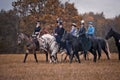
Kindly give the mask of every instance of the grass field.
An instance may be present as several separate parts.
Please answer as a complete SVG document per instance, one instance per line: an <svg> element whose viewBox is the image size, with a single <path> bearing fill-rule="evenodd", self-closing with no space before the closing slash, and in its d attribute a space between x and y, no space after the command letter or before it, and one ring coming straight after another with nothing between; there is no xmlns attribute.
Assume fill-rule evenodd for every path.
<svg viewBox="0 0 120 80"><path fill-rule="evenodd" d="M43 54L37 54L37 55L39 62L37 63L35 62L34 57L32 54L28 55L27 62L25 63L22 62L24 57L24 54L0 54L0 80L120 80L120 61L118 59L117 54L113 53L115 54L111 54L111 60L107 60L105 55L103 53L101 60L100 60L95 63L92 60L92 58L94 57L90 56L90 60L85 61L81 55L81 62L80 64L76 62L72 61L74 62L72 64L69 64L68 60L67 62L54 64L46 63L45 60L45 55ZM58 56L60 56L59 54Z"/></svg>

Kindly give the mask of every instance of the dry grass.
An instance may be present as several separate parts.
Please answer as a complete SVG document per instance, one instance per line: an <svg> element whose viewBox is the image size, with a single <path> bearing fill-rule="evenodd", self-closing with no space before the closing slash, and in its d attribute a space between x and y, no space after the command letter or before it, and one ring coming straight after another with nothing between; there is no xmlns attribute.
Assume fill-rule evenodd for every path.
<svg viewBox="0 0 120 80"><path fill-rule="evenodd" d="M118 59L117 54L113 54L111 55L112 59L111 60L107 60L105 55L103 53L102 55L102 59L98 61L95 63L91 60L92 56L88 62L88 60L86 61L83 59L81 59L81 61L82 63L73 62L72 64L69 64L69 62L54 64L50 64L45 62L45 55L43 54L37 54L39 62L37 63L36 63L32 54L29 55L26 63L22 63L24 56L24 54L0 54L0 80L120 80L120 61L118 61Z"/></svg>

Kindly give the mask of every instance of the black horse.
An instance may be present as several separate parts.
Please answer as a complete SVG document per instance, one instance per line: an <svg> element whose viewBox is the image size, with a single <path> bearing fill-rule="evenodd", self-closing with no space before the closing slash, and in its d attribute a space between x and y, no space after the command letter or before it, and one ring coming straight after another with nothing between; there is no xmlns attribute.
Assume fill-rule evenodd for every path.
<svg viewBox="0 0 120 80"><path fill-rule="evenodd" d="M103 50L105 52L106 55L108 60L110 59L110 51L109 51L109 45L108 45L108 42L104 39L100 37L96 37L95 39L98 40L99 48L97 49L97 52L98 52L98 61L100 58L101 57L101 53L103 53L101 51ZM99 49L100 48L100 49Z"/></svg>
<svg viewBox="0 0 120 80"><path fill-rule="evenodd" d="M104 39L100 37L94 37L94 39L91 38L91 40L94 40L91 42L97 41L99 45L98 46L100 47L97 47L98 59L99 60L100 60L102 51L103 50L106 55L108 60L110 60L110 54L108 42ZM82 52L81 54L83 54Z"/></svg>
<svg viewBox="0 0 120 80"><path fill-rule="evenodd" d="M119 54L118 55L119 61L120 59L120 34L116 32L111 28L109 32L107 33L106 38L107 40L112 37L114 38Z"/></svg>
<svg viewBox="0 0 120 80"><path fill-rule="evenodd" d="M86 60L86 58L87 50L91 52L94 56L94 57L93 61L96 62L96 60L97 56L96 51L98 48L99 47L98 40L93 40L86 38L86 40L88 40L90 45L84 45L83 44L82 40L81 42L81 37L75 37L69 33L66 32L63 37L62 40L68 41L69 42L71 46L71 50L72 50L70 54L70 62L71 64L74 56L74 54L77 58L79 63L81 62L78 54L79 51L84 51L84 56ZM82 47L84 46L84 47L87 46L87 49L85 49ZM86 41L86 43L87 43L87 42Z"/></svg>

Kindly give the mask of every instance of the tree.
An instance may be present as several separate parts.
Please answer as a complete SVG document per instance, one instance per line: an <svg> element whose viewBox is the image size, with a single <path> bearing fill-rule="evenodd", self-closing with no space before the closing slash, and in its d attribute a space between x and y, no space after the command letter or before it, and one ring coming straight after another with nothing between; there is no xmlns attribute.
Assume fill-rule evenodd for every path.
<svg viewBox="0 0 120 80"><path fill-rule="evenodd" d="M15 12L11 11L8 11L8 12L1 10L0 13L0 53L9 53L7 52L12 53L14 52L15 53L17 49L17 42L16 44L17 36L17 25L19 17L13 14Z"/></svg>
<svg viewBox="0 0 120 80"><path fill-rule="evenodd" d="M59 17L61 17L63 20L65 24L66 22L65 26L71 26L70 23L75 22L76 22L80 19L80 15L79 17L77 10L74 6L75 5L67 2L64 4L63 4L58 0L17 0L16 2L12 2L14 3L12 4L14 8L14 10L19 17L20 15L20 31L27 32L25 33L32 34L35 24L37 20L41 20L40 21L42 25L43 26L50 25L54 25L53 29L55 27L56 23L56 19Z"/></svg>

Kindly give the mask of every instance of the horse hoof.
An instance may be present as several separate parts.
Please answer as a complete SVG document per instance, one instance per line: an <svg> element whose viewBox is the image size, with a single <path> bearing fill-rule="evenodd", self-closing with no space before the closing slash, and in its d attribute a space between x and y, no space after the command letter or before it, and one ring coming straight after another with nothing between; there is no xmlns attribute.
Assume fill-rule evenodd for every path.
<svg viewBox="0 0 120 80"><path fill-rule="evenodd" d="M95 63L97 62L95 61L94 61Z"/></svg>
<svg viewBox="0 0 120 80"><path fill-rule="evenodd" d="M49 63L51 64L52 63L51 59Z"/></svg>

